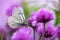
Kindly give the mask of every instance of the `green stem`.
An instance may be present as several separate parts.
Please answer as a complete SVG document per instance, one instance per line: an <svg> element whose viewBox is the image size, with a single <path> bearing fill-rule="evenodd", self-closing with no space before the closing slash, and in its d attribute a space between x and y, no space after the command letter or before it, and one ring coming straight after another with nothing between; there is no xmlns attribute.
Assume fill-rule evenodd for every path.
<svg viewBox="0 0 60 40"><path fill-rule="evenodd" d="M4 32L2 32L1 39L2 40L4 39Z"/></svg>

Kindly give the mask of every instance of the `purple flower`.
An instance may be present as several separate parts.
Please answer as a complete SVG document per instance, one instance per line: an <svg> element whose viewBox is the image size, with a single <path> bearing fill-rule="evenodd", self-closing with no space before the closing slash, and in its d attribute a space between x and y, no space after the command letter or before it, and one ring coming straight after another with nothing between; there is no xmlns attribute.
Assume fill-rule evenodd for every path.
<svg viewBox="0 0 60 40"><path fill-rule="evenodd" d="M56 33L57 37L59 37L60 39L60 25L58 25L56 29Z"/></svg>
<svg viewBox="0 0 60 40"><path fill-rule="evenodd" d="M55 33L55 28L53 24L49 23L47 25L46 23L46 27L45 31L46 29L45 33L45 37L48 38L52 37Z"/></svg>
<svg viewBox="0 0 60 40"><path fill-rule="evenodd" d="M36 20L36 12L32 12L29 18L28 19L28 25L32 26L36 26L37 21Z"/></svg>
<svg viewBox="0 0 60 40"><path fill-rule="evenodd" d="M13 34L12 38L10 39L13 40L34 40L33 35L33 29L29 27L25 27L21 28Z"/></svg>
<svg viewBox="0 0 60 40"><path fill-rule="evenodd" d="M36 24L41 22L45 23L51 21L51 20L55 20L55 14L51 11L44 8L41 9L35 12L32 12L28 20L28 24L33 26L36 26ZM33 24L34 24L35 25L33 25Z"/></svg>
<svg viewBox="0 0 60 40"><path fill-rule="evenodd" d="M36 28L36 32L38 33L39 36L40 34L40 37L43 32L43 25L44 27L43 23L39 23L35 26L37 26Z"/></svg>
<svg viewBox="0 0 60 40"><path fill-rule="evenodd" d="M55 18L55 14L51 11L44 8L41 9L36 12L37 13L36 18L37 21L40 22L46 23L47 22L51 20L54 20Z"/></svg>
<svg viewBox="0 0 60 40"><path fill-rule="evenodd" d="M55 32L55 30L54 25L53 25L50 23L49 23L45 25L45 32L44 36L45 38L49 38L53 36ZM41 25L42 24L37 24L38 29L37 27L37 32L41 37L44 30L43 29L43 24Z"/></svg>

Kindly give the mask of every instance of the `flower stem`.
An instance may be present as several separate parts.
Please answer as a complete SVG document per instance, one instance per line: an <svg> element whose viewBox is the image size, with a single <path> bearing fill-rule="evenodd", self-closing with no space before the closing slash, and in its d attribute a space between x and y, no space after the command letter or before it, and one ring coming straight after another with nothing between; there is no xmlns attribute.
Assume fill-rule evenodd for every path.
<svg viewBox="0 0 60 40"><path fill-rule="evenodd" d="M39 40L42 40L40 36L39 35Z"/></svg>
<svg viewBox="0 0 60 40"><path fill-rule="evenodd" d="M60 38L58 39L60 40Z"/></svg>
<svg viewBox="0 0 60 40"><path fill-rule="evenodd" d="M4 32L2 32L1 39L2 40L4 39Z"/></svg>
<svg viewBox="0 0 60 40"><path fill-rule="evenodd" d="M35 40L35 28L34 30L34 40Z"/></svg>
<svg viewBox="0 0 60 40"><path fill-rule="evenodd" d="M42 36L42 40L44 40L45 28L45 22L44 24Z"/></svg>
<svg viewBox="0 0 60 40"><path fill-rule="evenodd" d="M49 40L49 38L46 38L46 40Z"/></svg>

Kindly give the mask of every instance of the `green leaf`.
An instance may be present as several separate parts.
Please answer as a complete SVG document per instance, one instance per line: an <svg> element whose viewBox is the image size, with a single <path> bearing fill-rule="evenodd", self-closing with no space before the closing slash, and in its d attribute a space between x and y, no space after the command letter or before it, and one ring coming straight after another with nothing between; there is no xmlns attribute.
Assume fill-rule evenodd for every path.
<svg viewBox="0 0 60 40"><path fill-rule="evenodd" d="M30 13L30 9L27 2L24 2L23 5L24 12L27 20L27 18L28 18Z"/></svg>
<svg viewBox="0 0 60 40"><path fill-rule="evenodd" d="M29 7L28 3L27 2L23 2L23 7L26 18L27 19L32 11L35 11L39 9L39 7L35 6Z"/></svg>
<svg viewBox="0 0 60 40"><path fill-rule="evenodd" d="M54 11L56 12L56 25L60 24L60 13L58 11Z"/></svg>
<svg viewBox="0 0 60 40"><path fill-rule="evenodd" d="M32 11L37 11L39 8L40 7L34 6L33 6L29 9Z"/></svg>

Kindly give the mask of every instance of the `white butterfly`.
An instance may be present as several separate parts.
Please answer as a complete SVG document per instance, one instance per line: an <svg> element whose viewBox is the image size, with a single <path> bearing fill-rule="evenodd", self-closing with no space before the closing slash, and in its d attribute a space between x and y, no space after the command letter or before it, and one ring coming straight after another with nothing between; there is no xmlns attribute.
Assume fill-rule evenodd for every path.
<svg viewBox="0 0 60 40"><path fill-rule="evenodd" d="M14 7L12 12L12 16L8 17L8 25L12 28L16 28L20 25L18 24L23 24L25 20L25 18L24 11L22 7Z"/></svg>

